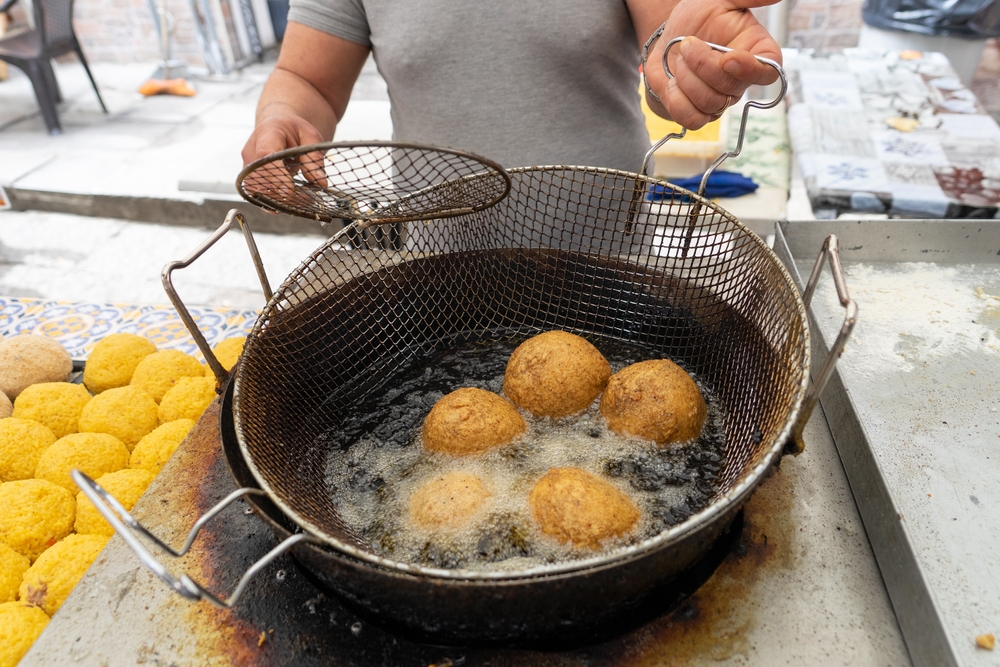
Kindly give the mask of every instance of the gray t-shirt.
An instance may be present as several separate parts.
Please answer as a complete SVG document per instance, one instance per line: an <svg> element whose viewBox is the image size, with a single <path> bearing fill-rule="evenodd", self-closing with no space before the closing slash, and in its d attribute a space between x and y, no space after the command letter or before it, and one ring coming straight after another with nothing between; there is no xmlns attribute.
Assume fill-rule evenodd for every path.
<svg viewBox="0 0 1000 667"><path fill-rule="evenodd" d="M371 48L377 65L388 86L395 139L459 148L486 156L507 167L538 165L586 165L637 171L649 146L638 95L639 53L634 29L623 0L431 0L404 2L397 0L291 0L288 19Z"/></svg>

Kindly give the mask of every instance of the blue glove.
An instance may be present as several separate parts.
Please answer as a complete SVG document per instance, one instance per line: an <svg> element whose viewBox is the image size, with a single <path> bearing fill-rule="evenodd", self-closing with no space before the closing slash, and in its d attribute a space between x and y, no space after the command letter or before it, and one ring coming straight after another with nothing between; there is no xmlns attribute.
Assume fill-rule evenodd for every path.
<svg viewBox="0 0 1000 667"><path fill-rule="evenodd" d="M720 197L733 198L754 192L759 186L751 179L735 172L719 170L714 172L709 176L704 197L711 199ZM659 185L653 185L647 195L647 201L659 201L672 198L676 193ZM702 174L692 177L672 180L670 183L695 192L700 185ZM683 200L687 199L686 195Z"/></svg>

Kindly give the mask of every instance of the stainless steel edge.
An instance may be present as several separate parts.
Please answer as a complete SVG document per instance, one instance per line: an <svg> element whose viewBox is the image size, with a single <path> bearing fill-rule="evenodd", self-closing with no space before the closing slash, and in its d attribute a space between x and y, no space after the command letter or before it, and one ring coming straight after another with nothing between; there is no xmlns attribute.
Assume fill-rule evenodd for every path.
<svg viewBox="0 0 1000 667"><path fill-rule="evenodd" d="M996 235L987 233L987 227L995 227L997 221L959 220L839 220L831 221L779 222L782 227L794 227L794 236L785 235L785 240L792 257L805 258L812 257L827 235L833 233L839 237L841 257L846 261L938 262L943 264L976 262L1000 264L1000 249L995 242ZM911 240L915 232L918 243Z"/></svg>
<svg viewBox="0 0 1000 667"><path fill-rule="evenodd" d="M819 398L886 587L911 659L915 667L959 666L957 654L938 614L932 592L920 569L913 545L908 535L904 517L892 499L886 480L839 372L836 368ZM824 222L778 222L775 226L774 251L789 271L801 292L805 284L796 267L795 256L811 257L829 233L840 235L842 253L846 245L850 247L850 227L856 226L855 220L835 224ZM808 314L814 335L812 339L813 354L819 359L828 355L829 347L810 309ZM869 252L877 253L890 249L870 245ZM794 226L794 236L790 240L784 230ZM846 227L848 239L842 236L841 226ZM915 253L913 260L924 259ZM853 247L856 253L865 248ZM914 252L907 248L901 252Z"/></svg>

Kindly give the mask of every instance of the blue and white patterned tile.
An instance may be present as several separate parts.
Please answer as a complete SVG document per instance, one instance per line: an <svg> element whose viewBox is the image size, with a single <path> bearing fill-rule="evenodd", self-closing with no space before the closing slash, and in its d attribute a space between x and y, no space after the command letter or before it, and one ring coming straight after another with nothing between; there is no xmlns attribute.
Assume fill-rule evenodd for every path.
<svg viewBox="0 0 1000 667"><path fill-rule="evenodd" d="M100 340L113 333L132 333L148 338L160 349L175 349L200 357L196 344L175 310L168 306L138 306L122 304L79 303L8 297L0 297L0 335L36 334L49 336L59 341L70 353L73 358L84 359ZM243 335L251 329L258 316L257 312L221 308L191 307L190 313L211 346L229 337Z"/></svg>

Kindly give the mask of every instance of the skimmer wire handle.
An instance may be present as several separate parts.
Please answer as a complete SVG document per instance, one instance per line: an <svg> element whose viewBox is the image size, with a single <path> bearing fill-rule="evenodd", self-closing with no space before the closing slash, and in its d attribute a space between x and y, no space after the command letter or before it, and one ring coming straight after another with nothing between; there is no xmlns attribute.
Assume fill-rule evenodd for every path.
<svg viewBox="0 0 1000 667"><path fill-rule="evenodd" d="M767 109L774 107L783 99L787 91L787 77L782 67L776 61L760 56L753 56L759 61L775 69L779 76L781 83L781 89L776 98L770 102L764 103L752 100L748 100L743 108L737 146L734 151L729 151L718 157L705 172L701 180L697 194L703 196L706 189L708 178L722 162L729 158L738 156L742 149L750 108ZM687 38L686 36L679 36L670 40L665 46L662 56L662 64L664 71L669 79L675 78L668 65L668 53L673 46ZM732 52L732 48L711 43L705 42L711 49L724 53ZM663 26L656 32L662 32Z"/></svg>
<svg viewBox="0 0 1000 667"><path fill-rule="evenodd" d="M839 302L845 308L845 315L840 331L818 373L813 375L813 380L807 391L798 417L792 431L794 442L787 444L792 453L797 454L803 452L804 444L802 436L805 426L843 351L857 321L858 309L856 302L850 298L839 253L839 241L836 235L830 234L825 240L805 287L802 298L805 307L808 311L824 264L828 258Z"/></svg>
<svg viewBox="0 0 1000 667"><path fill-rule="evenodd" d="M241 578L232 594L224 599L212 593L185 574L176 577L138 540L137 533L174 557L180 557L186 553L205 524L234 501L246 495L267 496L263 490L251 488L243 488L235 490L213 507L195 523L184 544L180 549L175 550L146 529L111 495L88 476L75 468L71 473L73 480L94 506L138 557L143 564L177 593L191 601L206 600L219 607L230 608L237 603L252 578L280 555L300 542L318 542L305 533L296 533L287 538L269 551L248 569Z"/></svg>
<svg viewBox="0 0 1000 667"><path fill-rule="evenodd" d="M218 360L201 331L175 289L172 282L172 274L175 270L188 267L224 236L233 226L234 222L239 224L242 231L255 267L266 301L270 303L272 292L253 235L242 212L234 208L229 211L224 222L211 237L198 246L195 250L182 260L173 261L164 266L161 275L161 282L170 300L201 351L220 384L227 379L228 373Z"/></svg>

